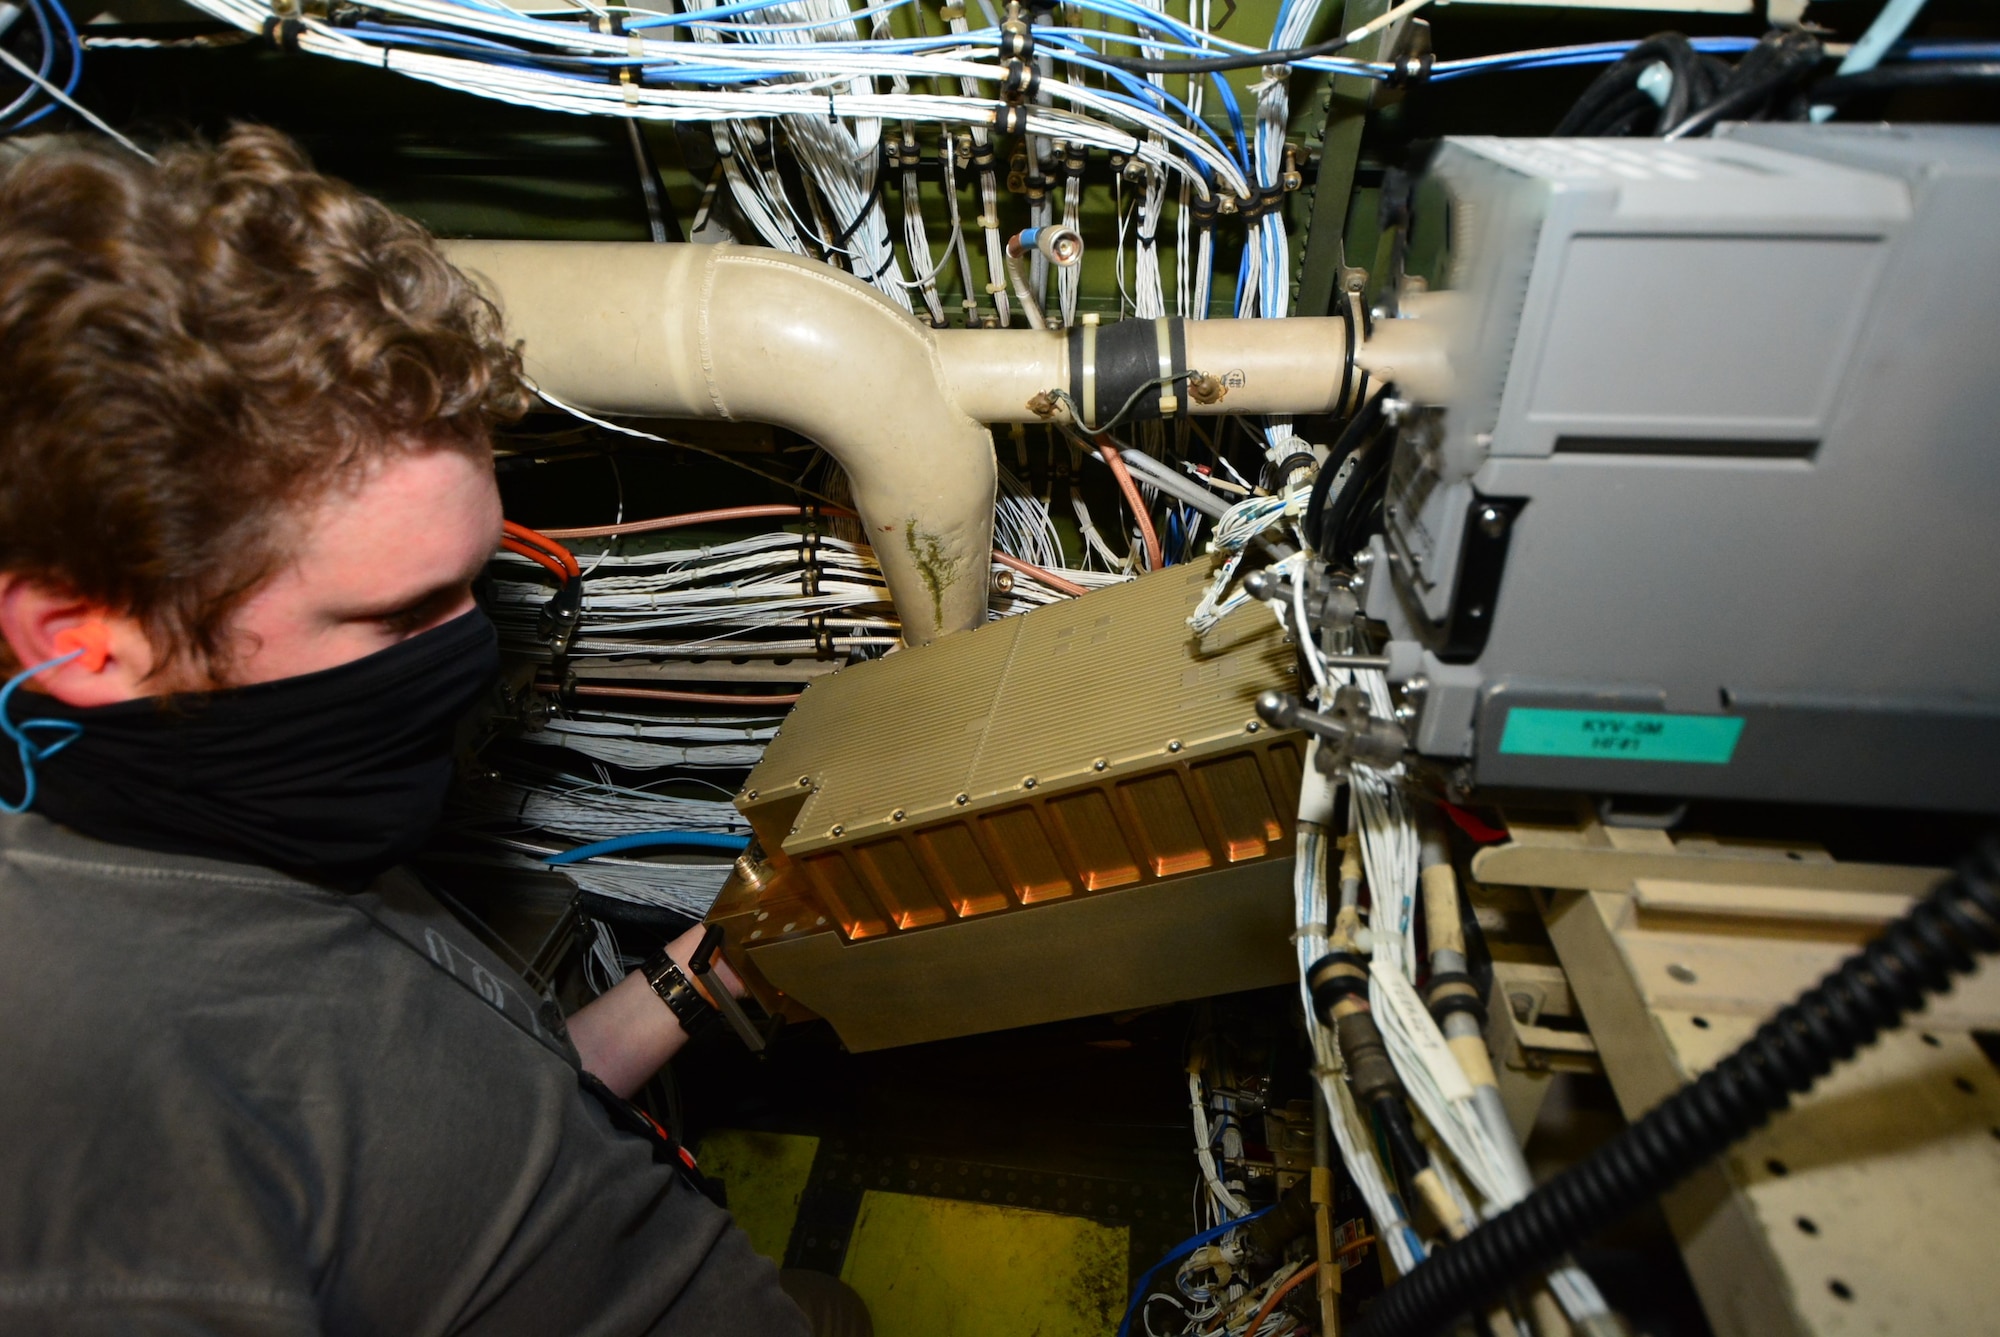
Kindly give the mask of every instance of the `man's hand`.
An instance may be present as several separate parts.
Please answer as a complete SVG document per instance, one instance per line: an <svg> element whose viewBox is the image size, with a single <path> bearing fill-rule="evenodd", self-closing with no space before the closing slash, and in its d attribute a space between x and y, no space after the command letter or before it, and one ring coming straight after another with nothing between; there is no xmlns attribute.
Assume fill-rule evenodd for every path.
<svg viewBox="0 0 2000 1337"><path fill-rule="evenodd" d="M582 1066L620 1096L628 1098L686 1044L688 1035L639 970L633 972L611 989L567 1018L569 1034L582 1059ZM667 944L667 954L705 994L708 981L718 981L738 998L747 992L739 977L719 955L713 958L707 980L697 979L687 965L704 932L699 925Z"/></svg>

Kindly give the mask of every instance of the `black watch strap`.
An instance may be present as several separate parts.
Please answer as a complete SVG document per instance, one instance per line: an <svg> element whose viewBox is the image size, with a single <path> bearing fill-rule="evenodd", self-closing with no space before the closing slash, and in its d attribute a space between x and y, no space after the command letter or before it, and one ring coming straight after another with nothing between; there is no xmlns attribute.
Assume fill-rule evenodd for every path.
<svg viewBox="0 0 2000 1337"><path fill-rule="evenodd" d="M641 967L642 971L655 993L666 1005L691 1037L706 1029L719 1015L713 1006L705 999L685 973L665 952L661 951Z"/></svg>

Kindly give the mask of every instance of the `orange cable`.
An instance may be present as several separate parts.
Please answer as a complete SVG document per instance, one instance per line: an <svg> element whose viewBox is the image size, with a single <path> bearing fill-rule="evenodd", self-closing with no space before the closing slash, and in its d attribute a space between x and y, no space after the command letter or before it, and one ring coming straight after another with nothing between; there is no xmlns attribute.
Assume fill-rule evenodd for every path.
<svg viewBox="0 0 2000 1337"><path fill-rule="evenodd" d="M542 530L543 537L558 539L583 539L652 532L723 522L751 519L804 516L809 508L788 504L761 504L699 511L602 526ZM844 507L826 506L818 508L818 513L830 517L854 518L856 513Z"/></svg>
<svg viewBox="0 0 2000 1337"><path fill-rule="evenodd" d="M570 575L581 576L581 568L573 554L560 544L554 542L546 535L512 521L503 520L503 534L517 541L540 549L559 560Z"/></svg>
<svg viewBox="0 0 2000 1337"><path fill-rule="evenodd" d="M993 561L1027 576L1050 589L1069 596L1079 596L1088 592L1086 588L1066 580L1045 569L996 549L992 555Z"/></svg>
<svg viewBox="0 0 2000 1337"><path fill-rule="evenodd" d="M1164 565L1164 553L1149 512L1134 480L1119 451L1110 441L1108 435L1099 435L1096 439L1099 453L1114 475L1139 526L1147 554L1149 570L1160 570Z"/></svg>
<svg viewBox="0 0 2000 1337"><path fill-rule="evenodd" d="M756 696L578 684L570 689L574 695L677 702L692 704L732 705L747 707L788 706L799 702L802 693ZM564 690L556 683L536 682L535 689L545 693L556 694Z"/></svg>
<svg viewBox="0 0 2000 1337"><path fill-rule="evenodd" d="M804 516L808 508L782 504L764 504L693 512L606 526L525 531L543 540L594 538L659 531L727 521ZM1074 597L1087 593L1087 588L1068 581L1044 569L996 550L993 559L1060 593ZM1134 486L1129 486L1127 495L1140 510L1153 566L1161 565L1158 544ZM854 511L839 507L820 507L819 513L830 517L857 518ZM1130 485L1130 475L1124 474L1125 482ZM518 527L509 522L510 532ZM1123 470L1122 459L1116 467Z"/></svg>
<svg viewBox="0 0 2000 1337"><path fill-rule="evenodd" d="M554 574L559 582L566 582L573 576L557 558L542 550L510 536L502 539L501 547L507 551L529 558Z"/></svg>
<svg viewBox="0 0 2000 1337"><path fill-rule="evenodd" d="M1245 1331L1246 1337L1253 1337L1264 1322L1289 1293L1317 1274L1320 1265L1316 1260L1309 1263L1282 1284L1266 1299Z"/></svg>

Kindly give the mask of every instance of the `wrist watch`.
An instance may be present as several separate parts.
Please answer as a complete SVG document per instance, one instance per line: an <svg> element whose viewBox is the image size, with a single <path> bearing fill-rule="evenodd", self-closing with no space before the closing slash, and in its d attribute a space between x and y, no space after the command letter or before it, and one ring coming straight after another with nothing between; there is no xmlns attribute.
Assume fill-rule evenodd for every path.
<svg viewBox="0 0 2000 1337"><path fill-rule="evenodd" d="M653 990L675 1016L690 1037L706 1029L719 1015L682 970L663 949L640 968Z"/></svg>

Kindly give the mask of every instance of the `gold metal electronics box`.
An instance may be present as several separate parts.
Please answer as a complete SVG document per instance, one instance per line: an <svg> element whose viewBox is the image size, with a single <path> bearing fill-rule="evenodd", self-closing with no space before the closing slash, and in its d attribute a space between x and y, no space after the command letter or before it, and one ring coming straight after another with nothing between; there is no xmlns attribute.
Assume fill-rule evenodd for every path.
<svg viewBox="0 0 2000 1337"><path fill-rule="evenodd" d="M768 1008L828 1019L850 1049L866 1050L1281 983L1293 979L1291 856L1304 741L1255 718L1257 693L1292 684L1294 649L1266 608L1245 606L1201 638L1185 625L1215 566L1208 558L839 671L809 688L737 798L767 858L729 881L709 917L726 928L729 953Z"/></svg>

